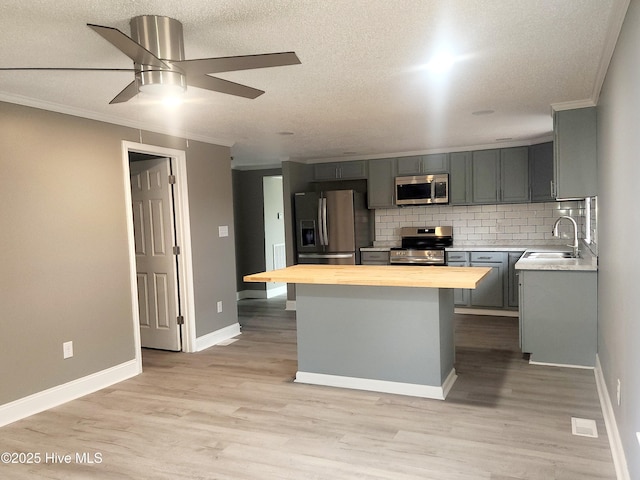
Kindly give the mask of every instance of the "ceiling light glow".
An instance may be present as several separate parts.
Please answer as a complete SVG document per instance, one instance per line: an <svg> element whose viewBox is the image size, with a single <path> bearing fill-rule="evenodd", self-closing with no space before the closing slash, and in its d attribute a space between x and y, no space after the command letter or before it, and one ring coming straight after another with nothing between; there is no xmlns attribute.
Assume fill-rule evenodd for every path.
<svg viewBox="0 0 640 480"><path fill-rule="evenodd" d="M183 100L182 96L173 96L169 95L171 96L166 96L162 98L162 104L167 107L175 107L183 104Z"/></svg>
<svg viewBox="0 0 640 480"><path fill-rule="evenodd" d="M153 83L151 84L143 84L139 86L139 91L145 94L158 97L173 97L184 94L187 89L181 85L166 83L167 84L157 83Z"/></svg>
<svg viewBox="0 0 640 480"><path fill-rule="evenodd" d="M447 52L443 52L436 55L427 63L426 68L431 71L437 73L442 73L447 71L451 69L456 60L454 56Z"/></svg>

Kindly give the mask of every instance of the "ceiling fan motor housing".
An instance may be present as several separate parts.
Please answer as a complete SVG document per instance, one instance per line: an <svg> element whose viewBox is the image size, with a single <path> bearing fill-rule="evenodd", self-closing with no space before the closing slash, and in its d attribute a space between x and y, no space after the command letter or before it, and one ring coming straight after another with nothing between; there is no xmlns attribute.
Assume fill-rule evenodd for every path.
<svg viewBox="0 0 640 480"><path fill-rule="evenodd" d="M131 32L131 38L152 53L161 60L174 61L181 61L185 59L184 51L183 30L181 22L168 17L151 15L133 17L130 22ZM180 94L187 90L185 74L169 63L172 68L168 70L148 65L135 64L135 68L139 68L140 72L136 74L140 91L165 94Z"/></svg>

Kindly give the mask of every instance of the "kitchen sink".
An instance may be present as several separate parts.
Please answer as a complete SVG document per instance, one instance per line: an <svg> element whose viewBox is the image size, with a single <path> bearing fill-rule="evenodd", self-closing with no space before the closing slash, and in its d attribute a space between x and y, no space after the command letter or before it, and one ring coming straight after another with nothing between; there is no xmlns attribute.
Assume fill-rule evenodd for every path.
<svg viewBox="0 0 640 480"><path fill-rule="evenodd" d="M572 252L564 251L531 251L524 254L524 258L552 259L565 259L574 258Z"/></svg>

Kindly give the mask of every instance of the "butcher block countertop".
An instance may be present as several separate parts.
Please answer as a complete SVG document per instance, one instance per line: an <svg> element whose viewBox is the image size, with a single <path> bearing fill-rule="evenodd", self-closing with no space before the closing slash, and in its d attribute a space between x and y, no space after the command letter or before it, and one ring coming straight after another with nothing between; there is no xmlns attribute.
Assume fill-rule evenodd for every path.
<svg viewBox="0 0 640 480"><path fill-rule="evenodd" d="M492 270L488 267L415 266L363 265L303 265L299 264L281 269L258 273L245 276L243 281L250 282L281 282L303 284L349 285L442 288L464 288L475 289L479 282Z"/></svg>

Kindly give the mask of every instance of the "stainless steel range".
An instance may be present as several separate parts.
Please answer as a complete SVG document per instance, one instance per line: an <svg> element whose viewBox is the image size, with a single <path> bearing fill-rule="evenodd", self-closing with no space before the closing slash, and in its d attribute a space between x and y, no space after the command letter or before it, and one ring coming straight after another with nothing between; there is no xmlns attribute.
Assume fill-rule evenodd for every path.
<svg viewBox="0 0 640 480"><path fill-rule="evenodd" d="M446 261L445 248L453 245L453 230L451 226L444 226L440 227L403 227L401 230L401 247L392 248L390 251L390 263L393 265L446 265Z"/></svg>

